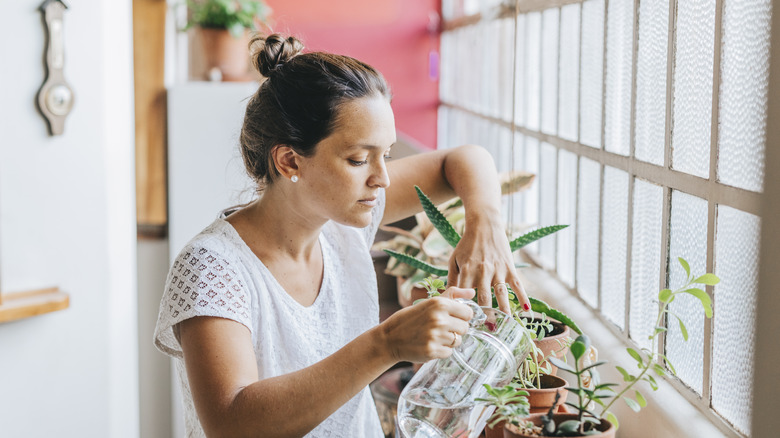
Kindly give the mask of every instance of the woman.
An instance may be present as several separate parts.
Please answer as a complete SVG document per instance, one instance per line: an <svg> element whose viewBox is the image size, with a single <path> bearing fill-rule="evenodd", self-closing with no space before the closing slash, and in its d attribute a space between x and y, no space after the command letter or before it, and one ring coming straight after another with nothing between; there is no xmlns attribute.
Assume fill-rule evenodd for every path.
<svg viewBox="0 0 780 438"><path fill-rule="evenodd" d="M255 65L266 79L248 103L240 140L245 165L263 195L246 206L226 211L182 250L169 273L154 340L162 351L174 356L183 389L188 436L296 436L383 437L368 384L399 361L421 362L450 355L468 328L471 309L446 297L473 297L476 287L480 304L488 305L493 285L501 308L508 310L507 284L520 293L521 302L527 303L500 220L500 191L493 160L483 149L473 146L434 152L386 163L396 136L389 89L382 76L370 66L348 57L324 53L303 53L299 40L275 35L253 39ZM369 250L379 224L394 222L421 210L413 185L417 184L437 203L458 195L463 199L467 217L466 230L450 261L449 290L442 296L402 310L378 325L377 285Z"/></svg>

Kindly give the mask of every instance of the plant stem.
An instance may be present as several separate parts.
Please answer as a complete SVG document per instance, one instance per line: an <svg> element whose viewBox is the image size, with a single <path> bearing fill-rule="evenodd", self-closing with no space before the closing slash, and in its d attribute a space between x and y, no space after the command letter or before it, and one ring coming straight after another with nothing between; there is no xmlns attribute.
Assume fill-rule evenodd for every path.
<svg viewBox="0 0 780 438"><path fill-rule="evenodd" d="M637 383L642 380L643 377L654 363L657 355L656 351L657 347L656 343L659 332L655 332L652 337L651 350L652 354L647 360L642 372L610 401L603 409L600 417L603 419L606 413L613 404L617 400ZM688 288L693 282L691 281L685 286L671 293L668 299L662 302L654 328L659 326L668 306L676 294L683 290Z"/></svg>

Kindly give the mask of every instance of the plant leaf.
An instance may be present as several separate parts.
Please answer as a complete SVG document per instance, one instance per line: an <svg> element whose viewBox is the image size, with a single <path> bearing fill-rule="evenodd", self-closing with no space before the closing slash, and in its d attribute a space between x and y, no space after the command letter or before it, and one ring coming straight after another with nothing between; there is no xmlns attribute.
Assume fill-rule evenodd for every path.
<svg viewBox="0 0 780 438"><path fill-rule="evenodd" d="M514 252L527 245L546 236L568 227L570 225L553 225L536 229L520 236L510 242L510 250Z"/></svg>
<svg viewBox="0 0 780 438"><path fill-rule="evenodd" d="M635 390L636 400L638 404L642 407L643 407L647 406L647 402L643 395L637 390Z"/></svg>
<svg viewBox="0 0 780 438"><path fill-rule="evenodd" d="M454 248L458 243L461 237L455 230L449 222L433 203L422 191L419 187L415 185L415 189L424 211L434 226L450 245Z"/></svg>
<svg viewBox="0 0 780 438"><path fill-rule="evenodd" d="M694 280L693 283L698 283L708 285L715 285L719 283L720 281L719 277L715 275L710 273L707 273L703 275Z"/></svg>
<svg viewBox="0 0 780 438"><path fill-rule="evenodd" d="M686 272L686 279L690 278L690 267L687 261L684 259L680 257L678 257L678 260Z"/></svg>
<svg viewBox="0 0 780 438"><path fill-rule="evenodd" d="M560 369L576 374L577 373L575 369L565 362L559 359L554 357L549 357L548 361Z"/></svg>
<svg viewBox="0 0 780 438"><path fill-rule="evenodd" d="M686 293L694 296L700 300L705 312L706 317L711 319L712 315L712 303L711 299L707 293L701 289L695 288L690 288L681 292Z"/></svg>
<svg viewBox="0 0 780 438"><path fill-rule="evenodd" d="M413 267L437 276L444 277L448 276L448 270L436 267L414 257L388 249L384 249L384 252L400 261Z"/></svg>
<svg viewBox="0 0 780 438"><path fill-rule="evenodd" d="M570 347L570 351L575 361L579 360L585 353L586 351L586 345L582 342L574 342Z"/></svg>
<svg viewBox="0 0 780 438"><path fill-rule="evenodd" d="M666 371L662 366L658 364L654 364L653 367L653 368L657 375L662 376L666 375Z"/></svg>
<svg viewBox="0 0 780 438"><path fill-rule="evenodd" d="M644 364L644 360L640 354L634 349L630 347L626 349L629 354L640 364Z"/></svg>
<svg viewBox="0 0 780 438"><path fill-rule="evenodd" d="M640 405L635 401L634 400L627 397L622 397L625 402L630 408L636 412L639 412L641 409Z"/></svg>
<svg viewBox="0 0 780 438"><path fill-rule="evenodd" d="M649 374L644 377L644 380L646 380L654 391L655 391L658 389L658 385L654 378L650 375Z"/></svg>
<svg viewBox="0 0 780 438"><path fill-rule="evenodd" d="M658 299L663 303L667 302L667 301L672 295L672 291L669 289L664 289L659 292Z"/></svg>
<svg viewBox="0 0 780 438"><path fill-rule="evenodd" d="M566 420L558 425L557 430L558 432L562 432L570 435L575 433L580 426L580 422L576 420Z"/></svg>
<svg viewBox="0 0 780 438"><path fill-rule="evenodd" d="M611 411L607 411L606 414L606 420L613 424L614 425L616 430L619 428L619 423L617 418Z"/></svg>
<svg viewBox="0 0 780 438"><path fill-rule="evenodd" d="M616 366L616 369L623 375L624 381L629 382L635 381L635 377L627 372L625 369L619 366Z"/></svg>
<svg viewBox="0 0 780 438"><path fill-rule="evenodd" d="M682 320L678 317L677 317L679 324L680 329L684 339L687 343L688 339L688 333L686 328Z"/></svg>
<svg viewBox="0 0 780 438"><path fill-rule="evenodd" d="M550 307L546 302L529 296L529 300L531 304L531 310L538 313L543 313L549 317L559 321L573 330L578 334L582 335L582 332L578 325L565 314L557 310Z"/></svg>

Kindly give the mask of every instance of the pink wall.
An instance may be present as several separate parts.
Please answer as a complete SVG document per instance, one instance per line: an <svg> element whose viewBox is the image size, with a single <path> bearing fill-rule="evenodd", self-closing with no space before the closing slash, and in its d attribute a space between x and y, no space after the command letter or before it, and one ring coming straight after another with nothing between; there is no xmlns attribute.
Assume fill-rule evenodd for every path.
<svg viewBox="0 0 780 438"><path fill-rule="evenodd" d="M429 78L429 54L432 50L438 52L439 42L438 33L428 33L429 13L440 11L440 2L436 0L382 0L378 1L356 0L265 0L273 9L274 31L293 34L303 40L307 50L320 50L352 56L370 64L381 71L390 84L394 95L392 104L395 114L397 131L430 149L436 148L438 80Z"/></svg>

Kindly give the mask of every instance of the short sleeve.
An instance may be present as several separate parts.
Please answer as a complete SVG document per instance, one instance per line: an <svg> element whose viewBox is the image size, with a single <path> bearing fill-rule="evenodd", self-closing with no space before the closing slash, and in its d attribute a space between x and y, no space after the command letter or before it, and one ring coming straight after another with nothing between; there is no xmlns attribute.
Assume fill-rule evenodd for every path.
<svg viewBox="0 0 780 438"><path fill-rule="evenodd" d="M226 257L213 250L203 247L187 246L176 258L168 274L162 299L154 339L155 344L160 351L175 357L182 357L181 347L173 332L173 326L182 321L197 316L212 316L230 319L245 325L252 333L250 296L244 282L235 268Z"/></svg>
<svg viewBox="0 0 780 438"><path fill-rule="evenodd" d="M368 248L372 246L383 217L386 203L385 190L380 188L377 195L377 206L372 211L372 220L370 225L363 229L365 241Z"/></svg>

